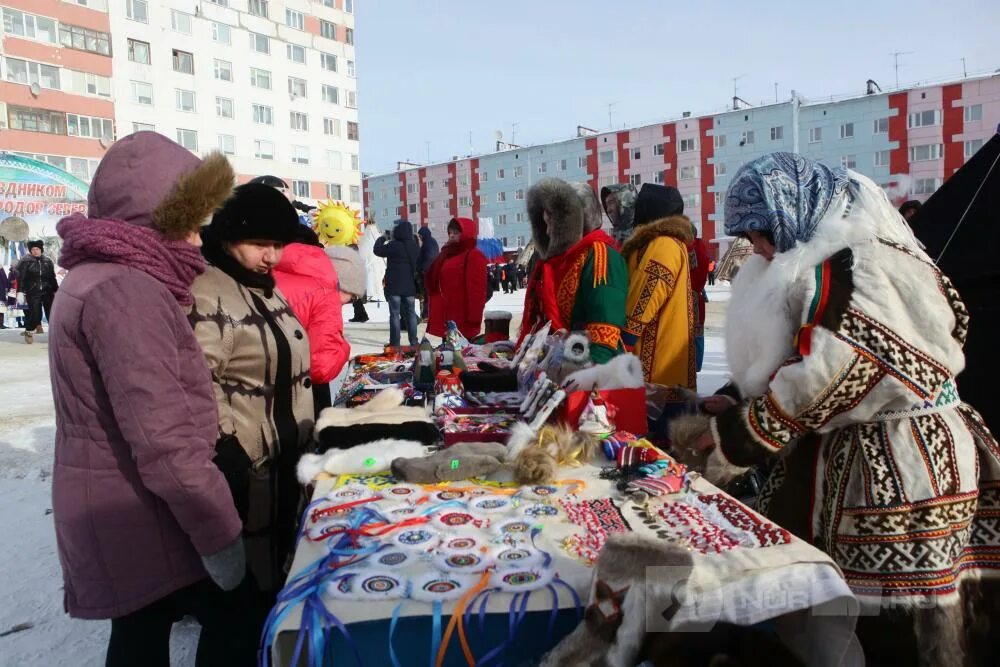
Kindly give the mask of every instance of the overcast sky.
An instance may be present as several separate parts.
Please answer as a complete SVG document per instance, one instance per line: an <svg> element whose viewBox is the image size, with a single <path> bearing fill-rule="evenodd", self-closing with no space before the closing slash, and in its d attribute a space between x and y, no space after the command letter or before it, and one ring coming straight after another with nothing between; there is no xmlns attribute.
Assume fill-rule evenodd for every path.
<svg viewBox="0 0 1000 667"><path fill-rule="evenodd" d="M969 75L1000 70L1000 0L841 0L836 4L811 0L786 1L638 0L357 0L356 11L362 170L374 174L395 170L397 159L428 163L436 163L461 155L491 151L499 130L505 140L527 145L574 137L577 124L600 130L657 122L689 110L696 114L723 110L732 99L735 76L738 96L753 104L775 101L775 82L782 101L795 89L808 100L863 93L866 79L873 78L887 91L896 85L892 52L913 52L899 56L899 84L962 76L964 56Z"/></svg>

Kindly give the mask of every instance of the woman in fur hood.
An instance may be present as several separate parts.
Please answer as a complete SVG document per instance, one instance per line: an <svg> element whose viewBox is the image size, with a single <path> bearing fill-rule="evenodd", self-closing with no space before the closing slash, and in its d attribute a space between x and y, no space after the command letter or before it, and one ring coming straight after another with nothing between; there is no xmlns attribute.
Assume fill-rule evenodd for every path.
<svg viewBox="0 0 1000 667"><path fill-rule="evenodd" d="M527 204L534 242L539 258L528 284L521 335L522 339L538 325L551 320L553 330L586 330L591 338L590 354L594 362L603 363L622 351L621 329L624 324L625 300L628 279L624 261L615 248L615 241L599 228L585 233L583 200L569 183L556 178L547 178L540 181L528 191Z"/></svg>
<svg viewBox="0 0 1000 667"><path fill-rule="evenodd" d="M988 648L986 615L995 614L996 580L1000 565L1000 449L976 412L960 401L954 379L964 366L962 349L968 326L968 312L950 282L924 253L882 190L866 177L845 169L834 170L796 155L778 152L752 161L738 172L726 195L725 232L750 238L756 254L744 264L734 285L727 321L727 352L734 382L743 398L711 419L708 433L694 440L691 448L709 451L708 471L719 480L734 469L771 459L775 465L759 499L762 512L831 555L864 608L857 631L869 664L932 665L979 664L982 657L962 654Z"/></svg>
<svg viewBox="0 0 1000 667"><path fill-rule="evenodd" d="M692 223L683 214L683 201L679 192L673 187L646 183L642 188L636 201L635 228L622 249L629 271L630 280L626 308L626 325L623 337L627 347L633 348L641 361L646 382L696 390L695 299L691 286L688 245L694 239ZM667 418L673 416L687 400L675 389L668 395Z"/></svg>

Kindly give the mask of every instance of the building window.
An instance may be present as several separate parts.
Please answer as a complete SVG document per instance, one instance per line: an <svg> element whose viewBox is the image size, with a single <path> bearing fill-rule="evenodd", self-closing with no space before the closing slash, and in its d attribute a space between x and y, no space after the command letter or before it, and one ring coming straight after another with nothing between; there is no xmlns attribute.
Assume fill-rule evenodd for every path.
<svg viewBox="0 0 1000 667"><path fill-rule="evenodd" d="M285 17L285 24L289 27L298 30L304 30L304 16L301 12L286 8Z"/></svg>
<svg viewBox="0 0 1000 667"><path fill-rule="evenodd" d="M57 35L56 22L52 19L25 13L14 9L3 8L3 15L4 31L10 34L48 42L53 44L57 43Z"/></svg>
<svg viewBox="0 0 1000 667"><path fill-rule="evenodd" d="M126 0L126 14L128 19L143 23L148 23L148 4L147 0Z"/></svg>
<svg viewBox="0 0 1000 667"><path fill-rule="evenodd" d="M909 162L917 162L935 160L943 157L943 144L924 144L909 147Z"/></svg>
<svg viewBox="0 0 1000 667"><path fill-rule="evenodd" d="M356 77L355 65L355 61L351 60L347 60L347 74L351 79Z"/></svg>
<svg viewBox="0 0 1000 667"><path fill-rule="evenodd" d="M654 176L654 183L663 185L665 182L665 173L667 172L661 170L656 172Z"/></svg>
<svg viewBox="0 0 1000 667"><path fill-rule="evenodd" d="M176 132L176 141L185 148L192 151L198 151L198 136L197 131L188 129L182 129L178 128Z"/></svg>
<svg viewBox="0 0 1000 667"><path fill-rule="evenodd" d="M155 126L156 125L152 124L133 122L132 125L132 132L134 133L144 131L155 131Z"/></svg>
<svg viewBox="0 0 1000 667"><path fill-rule="evenodd" d="M875 167L886 167L890 166L890 150L884 150L882 151L876 151L874 154L874 163L873 163Z"/></svg>
<svg viewBox="0 0 1000 667"><path fill-rule="evenodd" d="M964 142L964 156L966 159L970 158L981 149L984 143L984 139L976 139L974 140L968 140Z"/></svg>
<svg viewBox="0 0 1000 667"><path fill-rule="evenodd" d="M856 155L851 154L841 156L841 166L848 169L857 169L857 162Z"/></svg>
<svg viewBox="0 0 1000 667"><path fill-rule="evenodd" d="M344 5L344 11L347 13L353 13L353 0L345 0Z"/></svg>
<svg viewBox="0 0 1000 667"><path fill-rule="evenodd" d="M62 135L66 133L66 118L64 114L43 109L19 107L8 105L8 120L10 129Z"/></svg>
<svg viewBox="0 0 1000 667"><path fill-rule="evenodd" d="M616 181L616 177L612 175L607 175L599 178L599 187L602 187L614 184Z"/></svg>
<svg viewBox="0 0 1000 667"><path fill-rule="evenodd" d="M306 60L304 47L292 44L286 44L287 59L291 61L300 64L304 64Z"/></svg>
<svg viewBox="0 0 1000 667"><path fill-rule="evenodd" d="M249 32L250 47L253 51L264 54L270 54L270 49L269 38L265 35L253 32Z"/></svg>
<svg viewBox="0 0 1000 667"><path fill-rule="evenodd" d="M693 208L699 206L700 202L700 195L696 193L692 193L683 196L683 200L686 208Z"/></svg>
<svg viewBox="0 0 1000 667"><path fill-rule="evenodd" d="M407 193L410 194L415 194L416 192L416 184L414 183L408 183L407 186Z"/></svg>
<svg viewBox="0 0 1000 667"><path fill-rule="evenodd" d="M975 104L964 107L964 122L968 123L982 120L982 104Z"/></svg>
<svg viewBox="0 0 1000 667"><path fill-rule="evenodd" d="M269 71L255 68L250 68L251 86L258 88L269 90L272 88L271 78L271 74Z"/></svg>
<svg viewBox="0 0 1000 667"><path fill-rule="evenodd" d="M741 133L740 144L741 146L750 145L754 144L755 134L753 130L749 130Z"/></svg>
<svg viewBox="0 0 1000 667"><path fill-rule="evenodd" d="M642 182L640 174L633 174L628 178L631 185L637 188L640 187Z"/></svg>
<svg viewBox="0 0 1000 667"><path fill-rule="evenodd" d="M322 37L334 40L336 39L336 24L326 20L320 19L320 34Z"/></svg>
<svg viewBox="0 0 1000 667"><path fill-rule="evenodd" d="M350 89L347 93L347 97L346 104L347 108L357 109L357 92Z"/></svg>
<svg viewBox="0 0 1000 667"><path fill-rule="evenodd" d="M53 66L6 57L6 77L8 81L29 85L36 84L43 88L60 90L60 82L59 69Z"/></svg>
<svg viewBox="0 0 1000 667"><path fill-rule="evenodd" d="M224 155L231 156L236 155L235 146L235 138L233 135L223 134L218 134L218 150L222 152Z"/></svg>
<svg viewBox="0 0 1000 667"><path fill-rule="evenodd" d="M919 195L928 194L932 194L941 186L941 179L937 178L914 179L911 194Z"/></svg>
<svg viewBox="0 0 1000 667"><path fill-rule="evenodd" d="M137 104L151 106L153 103L153 88L152 84L142 82L132 81L131 85L132 101Z"/></svg>
<svg viewBox="0 0 1000 667"><path fill-rule="evenodd" d="M343 169L342 152L331 150L327 150L327 164L330 169Z"/></svg>
<svg viewBox="0 0 1000 667"><path fill-rule="evenodd" d="M106 33L66 24L59 24L59 35L60 43L65 47L110 56L111 52L109 35Z"/></svg>
<svg viewBox="0 0 1000 667"><path fill-rule="evenodd" d="M249 13L253 15L266 18L268 15L268 0L249 0L248 5Z"/></svg>
<svg viewBox="0 0 1000 667"><path fill-rule="evenodd" d="M507 223L507 215L505 214L500 214L498 217L498 225L506 225Z"/></svg>
<svg viewBox="0 0 1000 667"><path fill-rule="evenodd" d="M359 127L358 123L349 121L347 123L347 138L350 140L359 141Z"/></svg>
<svg viewBox="0 0 1000 667"><path fill-rule="evenodd" d="M324 134L329 136L340 137L341 135L341 123L340 119L324 118Z"/></svg>
<svg viewBox="0 0 1000 667"><path fill-rule="evenodd" d="M212 22L212 38L215 42L228 45L231 44L231 30L230 26L222 23Z"/></svg>
<svg viewBox="0 0 1000 667"><path fill-rule="evenodd" d="M654 144L653 151L654 156L663 156L665 153L665 144L663 143Z"/></svg>
<svg viewBox="0 0 1000 667"><path fill-rule="evenodd" d="M608 150L599 152L599 160L601 164L610 164L616 162L616 152L612 150Z"/></svg>
<svg viewBox="0 0 1000 667"><path fill-rule="evenodd" d="M888 133L889 122L889 118L879 118L873 120L873 134L884 134Z"/></svg>
<svg viewBox="0 0 1000 667"><path fill-rule="evenodd" d="M351 166L352 171L358 171L360 168L359 156L356 154L350 154Z"/></svg>
<svg viewBox="0 0 1000 667"><path fill-rule="evenodd" d="M487 204L487 196L485 195L481 195L480 198L480 207L485 207Z"/></svg>
<svg viewBox="0 0 1000 667"><path fill-rule="evenodd" d="M409 207L409 214L413 215L417 213L417 204L410 204Z"/></svg>
<svg viewBox="0 0 1000 667"><path fill-rule="evenodd" d="M725 192L714 192L714 202L717 209L723 206L724 202Z"/></svg>
<svg viewBox="0 0 1000 667"><path fill-rule="evenodd" d="M540 175L541 174L547 173L547 163L545 162L541 162L538 164L537 171Z"/></svg>
<svg viewBox="0 0 1000 667"><path fill-rule="evenodd" d="M129 38L127 41L128 49L128 56L129 60L135 62L143 64L150 64L150 45L146 42Z"/></svg>
<svg viewBox="0 0 1000 667"><path fill-rule="evenodd" d="M321 53L320 56L321 64L322 68L329 71L336 72L337 70L337 59L335 55L326 53Z"/></svg>
<svg viewBox="0 0 1000 667"><path fill-rule="evenodd" d="M104 97L111 97L111 83L110 78L89 73L74 71L69 71L70 79L70 90L81 94L98 95Z"/></svg>
<svg viewBox="0 0 1000 667"><path fill-rule="evenodd" d="M522 223L524 220L524 216L523 212L517 212L515 215L515 222L518 223Z"/></svg>
<svg viewBox="0 0 1000 667"><path fill-rule="evenodd" d="M273 125L273 110L270 106L258 104L252 104L252 111L253 121L258 124Z"/></svg>
<svg viewBox="0 0 1000 667"><path fill-rule="evenodd" d="M354 45L354 30L348 27L345 31L346 43L350 45Z"/></svg>
<svg viewBox="0 0 1000 667"><path fill-rule="evenodd" d="M192 16L188 14L172 8L171 13L171 26L174 31L189 35L192 33Z"/></svg>
<svg viewBox="0 0 1000 667"><path fill-rule="evenodd" d="M214 75L215 79L230 82L233 80L232 63L228 61L218 59L214 59L213 65Z"/></svg>
<svg viewBox="0 0 1000 667"><path fill-rule="evenodd" d="M436 202L432 201L428 203L428 210L434 210L436 207Z"/></svg>
<svg viewBox="0 0 1000 667"><path fill-rule="evenodd" d="M257 139L254 142L254 157L257 159L263 159L270 160L274 159L274 146L272 141Z"/></svg>
<svg viewBox="0 0 1000 667"><path fill-rule="evenodd" d="M855 123L851 122L840 124L840 138L845 139L854 138L854 124Z"/></svg>
<svg viewBox="0 0 1000 667"><path fill-rule="evenodd" d="M306 80L294 77L288 77L288 94L294 98L307 98L307 84Z"/></svg>
<svg viewBox="0 0 1000 667"><path fill-rule="evenodd" d="M234 105L232 99L220 97L216 97L216 111L217 117L227 119L234 119Z"/></svg>
<svg viewBox="0 0 1000 667"><path fill-rule="evenodd" d="M229 0L208 0L210 3L218 5L224 7L229 7Z"/></svg>
<svg viewBox="0 0 1000 667"><path fill-rule="evenodd" d="M193 91L181 89L175 89L175 106L178 111L195 112L196 110L195 92Z"/></svg>
<svg viewBox="0 0 1000 667"><path fill-rule="evenodd" d="M680 139L679 152L691 152L697 150L697 140L694 138L687 139ZM722 145L725 145L724 141Z"/></svg>
<svg viewBox="0 0 1000 667"><path fill-rule="evenodd" d="M463 196L459 198L459 206L464 207L470 207L471 205L470 198L467 196Z"/></svg>
<svg viewBox="0 0 1000 667"><path fill-rule="evenodd" d="M501 180L505 178L505 170L501 168L497 170L497 180Z"/></svg>
<svg viewBox="0 0 1000 667"><path fill-rule="evenodd" d="M814 127L809 129L809 143L816 143L822 141L822 127Z"/></svg>
<svg viewBox="0 0 1000 667"><path fill-rule="evenodd" d="M908 128L915 128L920 127L933 126L941 124L941 110L928 110L926 111L909 113L908 118Z"/></svg>
<svg viewBox="0 0 1000 667"><path fill-rule="evenodd" d="M525 196L525 192L524 189L517 189L515 190L515 194L514 196L515 200L524 200Z"/></svg>
<svg viewBox="0 0 1000 667"><path fill-rule="evenodd" d="M322 87L322 97L323 101L335 104L339 104L339 89L335 86L324 84Z"/></svg>
<svg viewBox="0 0 1000 667"><path fill-rule="evenodd" d="M715 149L724 148L727 144L726 134L721 134L713 136L714 146Z"/></svg>
<svg viewBox="0 0 1000 667"><path fill-rule="evenodd" d="M770 128L770 141L779 141L783 140L783 126L776 126Z"/></svg>
<svg viewBox="0 0 1000 667"><path fill-rule="evenodd" d="M691 180L696 178L696 167L692 165L685 166L681 166L679 170L679 180Z"/></svg>
<svg viewBox="0 0 1000 667"><path fill-rule="evenodd" d="M641 150L640 148L636 148L632 150L632 158L633 160L637 160L641 159Z"/></svg>
<svg viewBox="0 0 1000 667"><path fill-rule="evenodd" d="M727 173L726 163L714 163L714 173L716 177L722 176Z"/></svg>
<svg viewBox="0 0 1000 667"><path fill-rule="evenodd" d="M506 202L506 193L505 191L501 191L497 193L497 202L499 203Z"/></svg>
<svg viewBox="0 0 1000 667"><path fill-rule="evenodd" d="M292 130L304 131L308 131L308 116L306 113L291 111L290 114L290 126Z"/></svg>
<svg viewBox="0 0 1000 667"><path fill-rule="evenodd" d="M193 54L176 49L172 49L173 71L183 73L194 75Z"/></svg>
<svg viewBox="0 0 1000 667"><path fill-rule="evenodd" d="M567 160L563 159L556 161L557 169L557 171L566 171L567 169L568 163L567 165Z"/></svg>
<svg viewBox="0 0 1000 667"><path fill-rule="evenodd" d="M310 186L309 181L297 180L292 180L292 191L294 196L299 197L308 197L310 193Z"/></svg>
<svg viewBox="0 0 1000 667"><path fill-rule="evenodd" d="M326 195L328 199L338 200L342 200L342 187L340 184L328 183L326 185Z"/></svg>

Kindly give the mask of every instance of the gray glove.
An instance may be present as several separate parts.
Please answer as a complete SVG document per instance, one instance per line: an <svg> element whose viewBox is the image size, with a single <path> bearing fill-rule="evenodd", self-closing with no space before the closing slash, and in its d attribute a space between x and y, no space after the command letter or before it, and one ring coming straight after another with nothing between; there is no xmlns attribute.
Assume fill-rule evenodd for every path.
<svg viewBox="0 0 1000 667"><path fill-rule="evenodd" d="M224 591L230 591L236 588L244 579L246 572L246 566L244 546L241 538L237 538L234 542L221 550L211 555L202 557L203 564L210 578Z"/></svg>

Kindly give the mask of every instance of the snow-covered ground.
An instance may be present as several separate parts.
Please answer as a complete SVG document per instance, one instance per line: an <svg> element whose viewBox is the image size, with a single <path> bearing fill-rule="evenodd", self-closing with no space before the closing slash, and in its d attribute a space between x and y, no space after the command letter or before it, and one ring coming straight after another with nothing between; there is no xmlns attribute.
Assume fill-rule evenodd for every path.
<svg viewBox="0 0 1000 667"><path fill-rule="evenodd" d="M17 331L0 330L0 404L3 415L0 419L0 609L0 667L45 667L70 664L84 667L103 665L110 624L106 622L72 620L63 612L61 574L56 551L51 509L51 476L53 457L54 413L48 378L47 336L38 336L34 345L27 346ZM721 329L728 286L709 288L709 310L704 368L698 379L700 393L711 393L726 380L725 352ZM363 325L347 324L346 332L355 353L379 350L388 340L388 311L385 304L369 304L370 323ZM198 626L191 621L176 625L170 642L173 665L193 665ZM517 320L523 305L523 290L512 295L496 294L487 307L513 311ZM21 624L30 624L29 628L1 636ZM349 305L345 310L345 321L354 314Z"/></svg>

